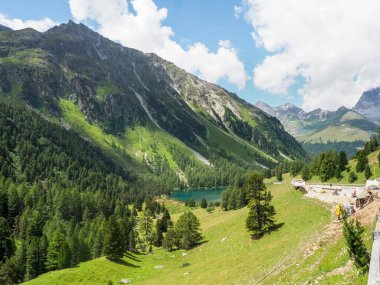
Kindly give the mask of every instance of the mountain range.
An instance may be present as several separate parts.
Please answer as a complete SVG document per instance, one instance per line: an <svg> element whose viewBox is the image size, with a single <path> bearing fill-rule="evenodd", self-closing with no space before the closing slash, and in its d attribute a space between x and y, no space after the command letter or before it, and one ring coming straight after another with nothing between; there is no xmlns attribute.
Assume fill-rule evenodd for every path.
<svg viewBox="0 0 380 285"><path fill-rule="evenodd" d="M364 106L372 106L374 110L376 107L376 102L367 98L365 105L363 98L368 96L366 91L354 109L349 109L343 106L334 111L329 111L318 109L308 112L298 107L288 103L274 108L262 102L258 102L254 104L268 114L277 118L281 121L287 131L294 136L300 141L305 142L312 142L345 141L349 142L369 139L371 135L377 132L376 116L369 117L369 113L364 112L367 110ZM376 115L376 111L372 113Z"/></svg>
<svg viewBox="0 0 380 285"><path fill-rule="evenodd" d="M47 119L73 130L89 141L99 146L124 167L141 171L147 171L160 175L163 168L175 173L182 182L188 185L196 168L206 175L205 169L212 171L231 165L245 169L260 169L273 166L277 162L292 159L304 159L307 155L300 145L284 128L279 120L217 85L206 82L154 54L147 54L110 41L82 24L70 22L41 33L29 28L16 31L0 26L0 93L2 97L21 102L34 109Z"/></svg>

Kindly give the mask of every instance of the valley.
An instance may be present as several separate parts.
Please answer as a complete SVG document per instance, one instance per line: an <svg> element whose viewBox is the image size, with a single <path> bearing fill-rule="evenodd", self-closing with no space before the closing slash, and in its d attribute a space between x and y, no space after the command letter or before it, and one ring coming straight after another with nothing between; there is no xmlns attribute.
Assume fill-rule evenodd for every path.
<svg viewBox="0 0 380 285"><path fill-rule="evenodd" d="M140 51L109 39L80 22L68 21L42 30L30 28L13 29L0 25L0 284L109 284L366 284L372 243L371 236L377 209L380 205L376 179L380 174L380 145L377 110L379 88L367 90L352 109L341 107L333 111L318 109L307 111L289 103L274 108L262 101L252 104L221 86L205 81L200 69L193 74L154 53ZM293 179L309 185L360 185L370 200L352 216L347 215L351 201L347 198L337 214L337 199L322 199L320 195L306 195L291 185ZM229 58L238 52L227 41L219 41L219 51ZM211 71L219 73L218 67L208 63ZM363 186L369 181L374 184L373 190Z"/></svg>

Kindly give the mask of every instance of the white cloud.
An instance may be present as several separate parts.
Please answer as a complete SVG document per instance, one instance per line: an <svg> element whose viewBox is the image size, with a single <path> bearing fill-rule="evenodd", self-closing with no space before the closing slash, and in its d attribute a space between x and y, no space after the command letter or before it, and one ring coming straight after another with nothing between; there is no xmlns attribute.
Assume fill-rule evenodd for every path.
<svg viewBox="0 0 380 285"><path fill-rule="evenodd" d="M15 18L10 18L5 15L0 13L0 24L1 24L15 30L20 30L26 28L32 28L38 31L43 32L54 26L58 24L49 18L45 18L40 20L23 20Z"/></svg>
<svg viewBox="0 0 380 285"><path fill-rule="evenodd" d="M286 94L299 77L304 79L303 87L297 91L303 99L303 107L308 110L319 107L332 110L342 105L349 107L354 105L364 90L380 85L380 27L378 17L380 9L380 1L374 0L307 0L243 0L241 7L245 18L253 27L252 36L257 45L268 51L268 55L254 70L254 83L257 87L275 94Z"/></svg>
<svg viewBox="0 0 380 285"><path fill-rule="evenodd" d="M240 89L244 88L248 77L245 71L244 64L239 60L236 49L234 49L229 41L220 41L219 46L216 52L212 52L202 43L195 43L190 45L185 49L172 39L174 33L171 27L161 24L167 17L169 11L165 8L159 9L152 0L130 0L131 7L126 0L69 0L71 12L76 21L81 22L85 22L89 20L99 23L99 33L126 46L138 49L145 52L153 52L166 59L171 61L190 72L197 74L202 78L214 83L222 79L226 79L229 82L235 85Z"/></svg>

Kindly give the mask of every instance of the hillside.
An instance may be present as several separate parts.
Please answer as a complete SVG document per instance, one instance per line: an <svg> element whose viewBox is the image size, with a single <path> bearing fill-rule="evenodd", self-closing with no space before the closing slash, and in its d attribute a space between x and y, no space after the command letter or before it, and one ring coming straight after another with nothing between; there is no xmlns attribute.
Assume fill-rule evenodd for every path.
<svg viewBox="0 0 380 285"><path fill-rule="evenodd" d="M116 44L94 32L85 26L71 22L53 28L44 33L29 29L17 31L7 30L0 31L0 93L8 97L19 98L51 119L71 127L80 134L94 142L113 157L119 160L119 152L126 153L132 160L130 167L158 174L164 163L164 169L176 173L182 184L196 185L201 180L203 184L210 185L215 183L215 179L210 180L205 178L193 180L189 172L191 167L196 167L198 173L205 173L204 168L214 172L216 177L234 167L240 168L242 172L254 168L271 167L278 161L289 159L304 159L306 154L296 140L286 132L278 120L267 115L252 105L242 100L235 95L216 85L205 82L153 54L147 54ZM228 185L236 181L227 181Z"/></svg>
<svg viewBox="0 0 380 285"><path fill-rule="evenodd" d="M281 280L282 284L301 284L318 280L320 284L365 284L366 276L357 276L354 269L344 275L335 274L336 269L346 265L349 259L345 249L345 245L341 235L336 233L326 241L330 227L334 226L333 217L329 207L324 206L317 201L303 198L302 194L292 189L288 183L284 185L270 185L269 188L274 196L273 202L277 211L277 221L284 224L279 230L257 241L250 240L249 235L244 226L244 220L247 214L247 208L234 211L216 211L210 214L201 208L193 211L200 218L202 230L206 242L189 251L183 251L165 252L158 249L154 250L153 255L129 255L123 259L123 263L113 263L103 258L80 264L78 268L68 269L45 274L25 284L105 284L110 280L116 284L122 278L132 279L131 284L199 284L234 283L245 284L259 281L263 284L273 284ZM370 229L366 233L366 240L370 242ZM155 269L155 266L164 266L160 269ZM304 268L302 271L296 268Z"/></svg>

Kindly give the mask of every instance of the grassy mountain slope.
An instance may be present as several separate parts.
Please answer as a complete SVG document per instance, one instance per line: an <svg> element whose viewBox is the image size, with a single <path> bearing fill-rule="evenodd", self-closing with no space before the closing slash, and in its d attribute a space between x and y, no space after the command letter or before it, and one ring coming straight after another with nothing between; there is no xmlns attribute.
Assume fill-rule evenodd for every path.
<svg viewBox="0 0 380 285"><path fill-rule="evenodd" d="M288 159L302 159L307 156L300 145L283 128L280 122L220 87L203 81L153 54L147 54L116 44L85 27L71 22L53 28L43 34L28 28L20 31L0 30L0 95L20 98L29 105L63 124L69 123L74 130L96 143L118 160L119 152L125 153L137 161L138 167L148 169L159 169L162 162L173 172L185 174L184 179L187 174L183 163L175 162L172 143L185 160L196 161L194 165L213 165L217 167L226 161L241 168L255 168L270 167L278 161ZM144 144L136 138L139 134L135 130L143 130L143 136L152 138ZM120 161L127 167L137 167L135 162Z"/></svg>
<svg viewBox="0 0 380 285"><path fill-rule="evenodd" d="M110 280L117 282L123 278L132 278L133 284L212 284L249 283L260 278L270 271L285 259L300 251L323 226L330 221L330 212L316 201L305 200L300 193L292 190L290 186L271 185L270 188L274 196L274 204L278 213L277 222L285 224L282 228L258 241L252 241L244 225L247 209L226 212L218 210L211 214L202 209L193 211L200 219L204 237L206 242L192 250L188 251L186 256L181 255L183 251L177 251L169 253L160 250L154 251L153 255L136 255L124 258L124 263L118 264L112 263L103 258L84 263L77 268L48 273L25 284L105 284ZM154 266L165 266L161 269L155 269ZM295 214L302 212L303 216ZM187 275L183 275L187 272L191 272ZM177 213L174 218L179 217Z"/></svg>
<svg viewBox="0 0 380 285"><path fill-rule="evenodd" d="M341 141L346 141L351 142L360 140L365 141L369 140L370 136L377 132L377 125L369 121L361 115L353 111L346 109L341 111L337 111L337 114L323 122L319 122L317 126L313 126L313 128L309 127L307 128L311 131L298 137L300 141L314 142Z"/></svg>

